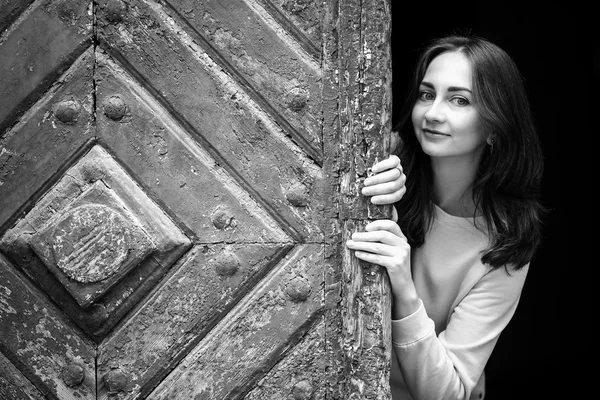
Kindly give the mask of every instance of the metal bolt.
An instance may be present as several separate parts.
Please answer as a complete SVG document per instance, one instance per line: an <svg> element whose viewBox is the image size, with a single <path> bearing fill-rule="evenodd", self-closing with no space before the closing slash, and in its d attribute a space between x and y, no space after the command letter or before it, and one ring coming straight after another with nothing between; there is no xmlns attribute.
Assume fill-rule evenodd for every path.
<svg viewBox="0 0 600 400"><path fill-rule="evenodd" d="M295 302L301 302L306 300L309 296L311 292L311 288L308 280L302 277L296 276L291 279L287 284L285 290L288 296Z"/></svg>
<svg viewBox="0 0 600 400"><path fill-rule="evenodd" d="M293 398L296 400L306 400L310 398L312 394L313 389L311 385L307 380L302 380L304 381L297 382L294 386L292 392L293 390Z"/></svg>
<svg viewBox="0 0 600 400"><path fill-rule="evenodd" d="M65 367L62 372L62 378L66 385L70 387L76 386L82 383L85 377L85 372L82 366L76 364L72 364Z"/></svg>
<svg viewBox="0 0 600 400"><path fill-rule="evenodd" d="M117 95L113 95L108 98L104 103L104 114L109 118L115 121L121 120L125 114L127 109L125 102Z"/></svg>
<svg viewBox="0 0 600 400"><path fill-rule="evenodd" d="M65 124L72 125L76 123L78 119L80 112L80 106L78 102L72 99L68 99L60 102L56 105L54 113L57 119Z"/></svg>
<svg viewBox="0 0 600 400"><path fill-rule="evenodd" d="M236 273L240 266L240 262L236 255L230 252L224 252L216 261L215 267L217 274L228 277L232 276Z"/></svg>
<svg viewBox="0 0 600 400"><path fill-rule="evenodd" d="M124 2L120 0L108 0L106 4L106 17L110 22L117 23L122 21L124 15L126 10L126 6Z"/></svg>
<svg viewBox="0 0 600 400"><path fill-rule="evenodd" d="M306 90L299 88L293 88L288 92L286 100L286 104L289 109L296 112L299 112L304 109L308 101L308 94Z"/></svg>
<svg viewBox="0 0 600 400"><path fill-rule="evenodd" d="M111 369L103 378L104 383L109 393L115 393L124 391L127 385L129 380L127 375L119 369Z"/></svg>
<svg viewBox="0 0 600 400"><path fill-rule="evenodd" d="M214 226L219 230L223 230L229 227L235 227L236 224L234 216L231 214L230 210L217 208L211 216L211 220Z"/></svg>

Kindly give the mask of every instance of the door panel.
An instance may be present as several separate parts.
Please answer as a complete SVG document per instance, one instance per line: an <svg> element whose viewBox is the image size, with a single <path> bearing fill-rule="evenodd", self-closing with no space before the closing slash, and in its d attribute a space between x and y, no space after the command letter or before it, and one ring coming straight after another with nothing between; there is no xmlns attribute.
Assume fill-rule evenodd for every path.
<svg viewBox="0 0 600 400"><path fill-rule="evenodd" d="M94 3L71 0L38 0L23 6L9 1L0 14L0 74L0 204L0 393L15 393L18 398L243 399L386 397L389 339L383 311L389 306L386 282L378 268L362 265L344 249L343 242L350 232L363 226L366 219L384 215L358 194L369 165L386 152L388 124L386 80L388 2L351 0L320 2L269 0L100 0Z"/></svg>

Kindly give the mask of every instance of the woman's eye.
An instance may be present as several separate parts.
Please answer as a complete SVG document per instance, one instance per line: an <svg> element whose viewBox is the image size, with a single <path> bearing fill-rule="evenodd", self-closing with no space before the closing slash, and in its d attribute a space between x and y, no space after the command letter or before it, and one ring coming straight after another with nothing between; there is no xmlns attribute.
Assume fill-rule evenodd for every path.
<svg viewBox="0 0 600 400"><path fill-rule="evenodd" d="M433 94L433 93L426 91L421 91L419 94L419 99L423 101L430 101L435 99L435 97Z"/></svg>
<svg viewBox="0 0 600 400"><path fill-rule="evenodd" d="M468 100L462 97L455 97L451 99L451 103L452 102L456 105L462 107L467 106L471 103Z"/></svg>

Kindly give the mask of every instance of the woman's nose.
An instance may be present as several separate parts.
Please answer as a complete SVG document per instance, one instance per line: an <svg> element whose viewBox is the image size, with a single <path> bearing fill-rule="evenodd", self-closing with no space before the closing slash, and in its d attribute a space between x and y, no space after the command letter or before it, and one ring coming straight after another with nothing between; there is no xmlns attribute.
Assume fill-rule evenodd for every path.
<svg viewBox="0 0 600 400"><path fill-rule="evenodd" d="M432 123L440 123L445 121L445 115L443 111L443 106L440 101L436 100L431 103L428 108L424 114L426 121Z"/></svg>

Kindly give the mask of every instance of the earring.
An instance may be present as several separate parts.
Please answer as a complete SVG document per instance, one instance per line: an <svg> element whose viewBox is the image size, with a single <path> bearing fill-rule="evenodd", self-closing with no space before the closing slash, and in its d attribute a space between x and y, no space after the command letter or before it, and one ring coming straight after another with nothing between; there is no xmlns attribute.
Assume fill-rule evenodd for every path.
<svg viewBox="0 0 600 400"><path fill-rule="evenodd" d="M494 146L495 142L495 140L493 137L490 141L490 153L494 152L493 151Z"/></svg>

